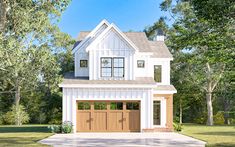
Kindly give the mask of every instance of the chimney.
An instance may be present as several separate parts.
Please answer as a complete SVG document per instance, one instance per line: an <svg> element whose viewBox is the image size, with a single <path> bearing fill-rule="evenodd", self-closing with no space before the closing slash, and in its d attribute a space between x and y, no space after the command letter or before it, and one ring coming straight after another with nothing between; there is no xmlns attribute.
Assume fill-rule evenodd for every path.
<svg viewBox="0 0 235 147"><path fill-rule="evenodd" d="M154 36L153 41L164 41L165 36L163 30L162 29L158 29L156 30L155 31L155 38Z"/></svg>

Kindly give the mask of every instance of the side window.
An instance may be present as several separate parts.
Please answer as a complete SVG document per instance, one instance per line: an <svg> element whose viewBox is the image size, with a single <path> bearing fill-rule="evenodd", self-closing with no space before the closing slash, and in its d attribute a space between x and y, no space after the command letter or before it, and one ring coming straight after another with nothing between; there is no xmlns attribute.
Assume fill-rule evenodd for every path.
<svg viewBox="0 0 235 147"><path fill-rule="evenodd" d="M153 105L153 109L154 113L153 111L153 117L154 125L160 125L161 119L161 101L154 101Z"/></svg>
<svg viewBox="0 0 235 147"><path fill-rule="evenodd" d="M88 60L80 60L80 67L84 68L88 67Z"/></svg>
<svg viewBox="0 0 235 147"><path fill-rule="evenodd" d="M143 60L137 60L137 67L140 68L145 68L145 61Z"/></svg>
<svg viewBox="0 0 235 147"><path fill-rule="evenodd" d="M154 65L154 78L155 82L160 82L158 83L162 82L162 66L160 65Z"/></svg>

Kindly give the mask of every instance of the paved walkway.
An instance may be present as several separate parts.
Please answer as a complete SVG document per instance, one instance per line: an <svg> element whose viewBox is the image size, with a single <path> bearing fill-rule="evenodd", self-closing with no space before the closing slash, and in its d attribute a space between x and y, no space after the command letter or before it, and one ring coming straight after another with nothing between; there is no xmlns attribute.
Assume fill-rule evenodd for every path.
<svg viewBox="0 0 235 147"><path fill-rule="evenodd" d="M39 141L40 143L50 145L57 147L80 146L98 146L102 147L107 146L111 146L115 147L120 146L125 146L131 147L129 146L140 147L146 146L177 147L203 147L205 146L205 142L186 136L176 133L78 133L76 134L57 134L43 140Z"/></svg>

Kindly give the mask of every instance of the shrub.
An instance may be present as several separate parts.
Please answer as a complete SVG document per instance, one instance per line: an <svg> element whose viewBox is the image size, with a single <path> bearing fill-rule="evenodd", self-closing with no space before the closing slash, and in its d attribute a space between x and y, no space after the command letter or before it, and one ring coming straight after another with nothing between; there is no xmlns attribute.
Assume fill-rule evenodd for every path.
<svg viewBox="0 0 235 147"><path fill-rule="evenodd" d="M3 123L3 117L1 113L0 115L0 125L4 124Z"/></svg>
<svg viewBox="0 0 235 147"><path fill-rule="evenodd" d="M182 131L182 125L179 123L174 122L173 125L175 131L178 131L176 132Z"/></svg>
<svg viewBox="0 0 235 147"><path fill-rule="evenodd" d="M51 125L47 127L49 128L47 129L51 129L49 130L53 133L61 133L61 125Z"/></svg>
<svg viewBox="0 0 235 147"><path fill-rule="evenodd" d="M229 120L230 124L234 125L235 123L235 119L231 118L229 118Z"/></svg>
<svg viewBox="0 0 235 147"><path fill-rule="evenodd" d="M53 119L51 120L47 123L52 124L60 125L62 122L62 121L57 119Z"/></svg>
<svg viewBox="0 0 235 147"><path fill-rule="evenodd" d="M71 133L72 131L72 122L68 121L64 121L66 122L63 122L62 127L62 132L65 133Z"/></svg>
<svg viewBox="0 0 235 147"><path fill-rule="evenodd" d="M18 109L15 105L12 105L11 109L3 116L4 121L8 124L12 124L21 125L25 123L28 123L29 121L29 116L27 112L25 110L24 106L20 105L19 105Z"/></svg>
<svg viewBox="0 0 235 147"><path fill-rule="evenodd" d="M46 119L46 114L44 113L40 113L38 117L36 118L37 122L41 123L39 124L45 123Z"/></svg>
<svg viewBox="0 0 235 147"><path fill-rule="evenodd" d="M225 121L223 112L218 112L216 113L218 114L214 115L213 119L214 117L214 124L219 125L223 125Z"/></svg>

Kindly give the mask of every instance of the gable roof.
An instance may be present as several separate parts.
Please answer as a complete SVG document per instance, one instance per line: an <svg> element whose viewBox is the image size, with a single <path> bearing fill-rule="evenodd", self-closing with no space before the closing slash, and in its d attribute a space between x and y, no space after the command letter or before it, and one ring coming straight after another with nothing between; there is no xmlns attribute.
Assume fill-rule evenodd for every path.
<svg viewBox="0 0 235 147"><path fill-rule="evenodd" d="M173 58L167 47L163 41L149 41L145 33L143 32L123 32L126 36L128 38L138 47L140 53L141 52L148 52L153 53L151 57L154 58ZM90 32L88 31L81 31L78 36L77 41L78 39L77 43L78 43L86 37Z"/></svg>
<svg viewBox="0 0 235 147"><path fill-rule="evenodd" d="M113 30L125 40L135 51L138 51L139 50L137 46L121 31L119 29L116 25L112 23L112 24L108 26L109 27L105 29L96 39L87 46L86 51L89 51L91 46L92 46L99 42L109 31Z"/></svg>
<svg viewBox="0 0 235 147"><path fill-rule="evenodd" d="M81 36L84 38L80 40L80 43L75 42L77 43L74 44L78 43L76 44L78 45L74 46L74 47L72 51L74 53L87 42L92 40L93 38L93 41L96 36L97 38L97 34L100 29L102 29L102 26L104 26L108 27L110 25L109 22L108 23L105 19L101 21L95 28L96 29L94 29L87 34L86 36Z"/></svg>

